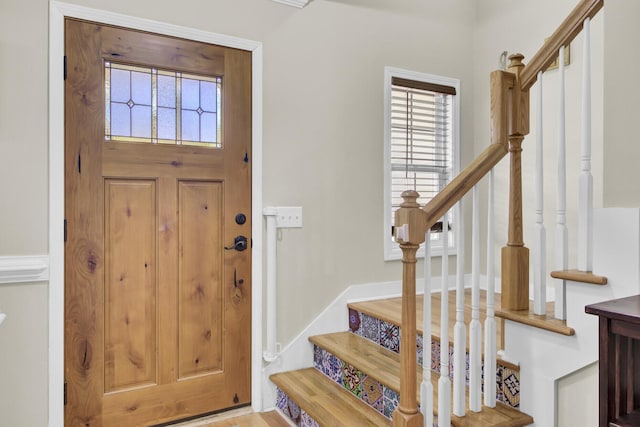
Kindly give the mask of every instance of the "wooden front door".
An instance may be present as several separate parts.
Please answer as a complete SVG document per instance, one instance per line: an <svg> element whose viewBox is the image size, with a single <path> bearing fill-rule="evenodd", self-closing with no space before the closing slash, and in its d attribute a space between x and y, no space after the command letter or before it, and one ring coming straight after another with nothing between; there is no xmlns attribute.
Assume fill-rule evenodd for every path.
<svg viewBox="0 0 640 427"><path fill-rule="evenodd" d="M71 19L65 22L66 79L65 84L65 338L66 426L147 426L250 403L251 323L251 52Z"/></svg>

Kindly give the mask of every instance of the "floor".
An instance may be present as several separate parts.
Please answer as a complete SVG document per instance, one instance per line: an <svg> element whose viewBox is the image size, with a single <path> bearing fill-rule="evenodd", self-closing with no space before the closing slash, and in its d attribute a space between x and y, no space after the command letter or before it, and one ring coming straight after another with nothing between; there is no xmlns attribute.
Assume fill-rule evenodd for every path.
<svg viewBox="0 0 640 427"><path fill-rule="evenodd" d="M293 425L285 418L281 416L279 412L273 411L262 413L254 413L250 407L232 410L222 413L209 416L198 419L171 425L171 427L289 427Z"/></svg>

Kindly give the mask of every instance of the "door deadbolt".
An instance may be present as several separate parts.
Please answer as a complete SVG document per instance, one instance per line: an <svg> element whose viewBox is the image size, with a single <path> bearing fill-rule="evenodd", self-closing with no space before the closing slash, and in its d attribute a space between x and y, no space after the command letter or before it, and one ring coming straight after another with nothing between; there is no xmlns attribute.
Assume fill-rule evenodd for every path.
<svg viewBox="0 0 640 427"><path fill-rule="evenodd" d="M242 225L245 224L247 219L245 214L241 213L238 213L235 217L235 221L238 225Z"/></svg>
<svg viewBox="0 0 640 427"><path fill-rule="evenodd" d="M240 235L235 237L233 245L228 247L224 247L225 250L235 250L240 252L246 250L247 248L247 237Z"/></svg>

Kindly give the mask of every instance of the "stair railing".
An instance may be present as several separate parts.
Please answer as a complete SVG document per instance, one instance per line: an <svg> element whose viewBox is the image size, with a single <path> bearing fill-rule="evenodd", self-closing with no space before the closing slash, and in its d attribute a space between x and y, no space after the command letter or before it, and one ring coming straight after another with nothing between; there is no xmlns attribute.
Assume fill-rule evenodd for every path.
<svg viewBox="0 0 640 427"><path fill-rule="evenodd" d="M444 249L448 241L448 212L473 188L472 299L472 320L470 328L469 410L481 411L481 344L479 320L479 195L478 182L493 170L496 164L509 152L510 158L510 180L508 242L502 249L502 310L529 310L529 250L523 242L521 156L523 139L529 132L529 91L559 54L563 58L564 49L580 32L584 26L588 33L590 20L603 6L604 0L582 0L526 66L522 61L524 57L518 54L511 56L508 71L499 70L491 73L491 144L422 209L417 203L418 193L406 190L402 195L404 201L395 213L396 239L403 253L403 274L401 344L401 389L399 405L393 415L393 426L433 426L433 395L428 362L424 362L421 403L423 414L419 411L415 397L417 392L416 371L416 251L426 239L425 270L424 343L430 344L431 316L430 289L430 228L443 217ZM442 281L442 319L438 416L438 426L449 425L452 408L449 378L448 309L445 303L448 293L447 279ZM495 378L490 367L495 368L495 321L493 317L493 224L488 225L488 276L485 354L486 378ZM454 416L465 415L463 380L456 381L456 376L465 376L465 370L454 370ZM590 144L583 142L581 189L592 192L590 173ZM463 317L459 326L462 296L457 295L455 336L453 345L460 346L461 334L467 335ZM536 307L542 307L546 299L542 276L536 286ZM486 387L484 405L495 406L495 387ZM489 179L489 221L493 216L493 173ZM541 196L536 205L537 223L541 225ZM443 256L443 276L449 275L446 252ZM460 363L460 352L454 349L454 363ZM582 228L587 228L583 240L589 243L588 226ZM458 221L462 219L461 207L458 207ZM586 208L592 212L587 196ZM591 110L589 103L582 111ZM582 131L588 134L585 138L590 140L590 132ZM590 213L584 221L589 224ZM457 233L459 237L462 233L461 226ZM539 235L545 237L543 228ZM585 251L588 260L590 250ZM562 220L562 211L557 217Z"/></svg>

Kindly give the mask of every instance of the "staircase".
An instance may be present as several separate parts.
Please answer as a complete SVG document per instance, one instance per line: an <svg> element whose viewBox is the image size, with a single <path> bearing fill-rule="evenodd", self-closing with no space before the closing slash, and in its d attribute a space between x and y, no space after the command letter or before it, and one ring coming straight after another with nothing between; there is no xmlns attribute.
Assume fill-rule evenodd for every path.
<svg viewBox="0 0 640 427"><path fill-rule="evenodd" d="M349 319L349 331L312 336L309 340L314 345L314 367L272 375L271 380L278 386L277 405L296 425L305 426L390 426L392 415L399 402L400 384L400 352L401 298L392 298L349 304L345 314ZM524 426L533 422L531 417L519 411L519 367L498 359L495 384L497 397L500 402L493 408L484 407L482 411L476 413L468 411L465 417L453 417L450 423L454 426ZM433 356L427 359L433 384L437 384L440 371L440 299L435 295L432 299L435 329L426 351ZM416 356L419 365L423 364L424 344L422 328L418 325ZM466 316L471 317L471 293L467 292ZM420 365L417 371L417 382L421 381L423 373ZM422 295L417 296L418 307L422 307ZM449 351L453 355L453 343L449 343ZM487 310L483 308L481 318L485 316ZM455 375L451 362L451 376ZM417 317L422 318L421 308ZM418 393L416 401L421 401Z"/></svg>
<svg viewBox="0 0 640 427"><path fill-rule="evenodd" d="M594 230L593 181L591 169L590 21L604 5L604 0L582 0L526 66L520 54L511 55L508 69L491 72L491 139L488 147L423 207L417 203L418 193L411 190L401 193L404 201L395 212L395 239L403 253L402 298L349 305L349 331L312 336L314 367L274 374L269 378L277 387L277 405L296 425L347 426L387 425L412 427L433 426L522 426L534 423L533 418L520 410L520 396L527 395L526 408L531 408L539 426L555 425L555 380L585 366L588 358L580 354L587 334L596 330L582 329L582 336L568 322L569 314L584 310L585 297L602 298L605 293L571 285L578 280L606 284L607 278L593 275ZM533 301L529 298L530 255L523 238L523 213L522 146L530 130L530 89L536 84L542 100L542 77L557 57L564 58L565 47L584 30L582 127L579 186L578 251L578 272L568 270L565 135L564 60L559 63L559 103L556 228L555 303L549 306L546 296L546 233L543 218L542 122L538 123L536 145L536 237L532 254ZM431 232L441 232L440 242L449 242L449 229L454 231L458 249L455 297L449 298L448 275L442 278L440 300L432 293L431 260ZM499 263L494 258L494 167L507 157L509 162L508 232ZM469 192L472 196L471 296L465 287L463 223L455 224L450 218L464 218L462 200ZM480 180L488 180L486 295L480 292L480 205ZM422 244L425 248L424 297L416 297L416 253ZM496 302L494 265L500 264L501 294ZM448 244L442 245L441 271L448 272ZM577 350L572 360L556 362L564 356L568 347ZM519 367L495 357L502 349ZM520 393L521 378L528 388ZM431 230L441 220L440 231ZM425 350L424 336L430 338Z"/></svg>

